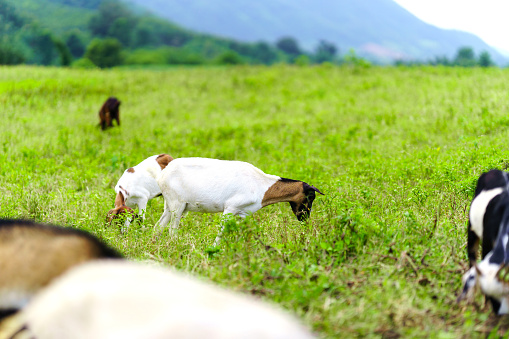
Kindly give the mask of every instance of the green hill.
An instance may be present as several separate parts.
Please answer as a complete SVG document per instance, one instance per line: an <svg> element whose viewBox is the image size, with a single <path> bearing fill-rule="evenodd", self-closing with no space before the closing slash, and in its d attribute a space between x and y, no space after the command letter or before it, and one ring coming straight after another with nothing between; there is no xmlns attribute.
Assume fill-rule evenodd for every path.
<svg viewBox="0 0 509 339"><path fill-rule="evenodd" d="M356 55L344 53L353 47L359 56L379 62L391 62L395 60L440 60L439 63L467 66L482 64L477 57L481 51L489 51L485 64L490 65L490 56L499 64L505 64L506 60L474 35L456 31L445 31L424 23L390 0L361 0L357 1L305 0L293 3L281 0L251 2L241 0L229 3L219 0L214 2L174 0L170 3L160 0L0 0L0 64L6 64L79 65L83 67L109 67L123 64L132 65L189 64L273 64L279 62L294 62L300 64L330 62L350 62L359 60ZM461 62L449 59L463 46L472 47L470 59Z"/></svg>
<svg viewBox="0 0 509 339"><path fill-rule="evenodd" d="M257 41L261 40L273 42L284 36L290 36L296 38L304 49L312 51L322 39L332 42L343 51L353 48L361 55L374 57L378 59L416 59L425 60L440 55L452 57L461 46L470 46L478 53L484 50L488 51L497 62L506 62L505 58L475 35L459 31L441 29L425 23L391 0L301 0L297 1L279 0L261 0L257 1L241 0L190 1L186 0L129 0L139 5L146 7L161 16L190 29L244 41Z"/></svg>
<svg viewBox="0 0 509 339"><path fill-rule="evenodd" d="M91 45L95 48L93 53L107 54L113 39L119 42L120 50L112 64L191 64L216 62L225 63L236 63L243 62L268 64L279 61L285 61L285 55L275 47L264 43L244 43L233 40L190 31L166 20L147 13L139 7L112 0L0 0L0 64L8 64L24 62L29 64L62 65L85 56L90 59L94 59L90 54ZM103 65L99 57L93 62L99 66ZM111 39L103 43L99 40Z"/></svg>
<svg viewBox="0 0 509 339"><path fill-rule="evenodd" d="M97 8L100 1L90 1L91 4L95 2L96 6L80 6L79 1L53 0L6 0L16 8L17 12L22 13L28 20L38 22L41 27L46 28L57 34L63 34L71 29L78 29L86 31L88 23ZM81 1L84 3L89 1Z"/></svg>

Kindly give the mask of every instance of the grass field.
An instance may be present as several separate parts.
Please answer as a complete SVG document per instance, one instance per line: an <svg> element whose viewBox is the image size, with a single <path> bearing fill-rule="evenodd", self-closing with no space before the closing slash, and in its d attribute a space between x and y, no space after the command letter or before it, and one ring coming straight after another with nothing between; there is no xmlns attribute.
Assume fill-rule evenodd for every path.
<svg viewBox="0 0 509 339"><path fill-rule="evenodd" d="M288 66L217 68L174 68L159 70L114 69L106 71L24 67L0 67L0 218L28 218L43 222L67 225L91 231L133 259L154 259L236 291L251 294L291 311L322 338L371 337L437 337L442 338L481 337L508 329L509 320L492 316L490 310L480 310L483 299L479 295L475 305L457 305L455 301L467 263L465 246L468 208L478 176L490 168L508 168L509 107L509 71L501 69L336 67L327 65L301 68ZM156 198L148 204L146 227L134 223L127 234L105 224L106 212L114 206L114 186L125 169L154 154L168 153L175 157L207 157L248 161L269 174L306 181L326 194L316 198L309 223L298 223L287 203L269 206L243 221L230 221L218 254L209 250L218 231L220 215L190 214L183 218L177 240L167 234L155 239L152 226L163 212L163 198ZM100 131L97 111L110 94L121 99L121 127Z"/></svg>

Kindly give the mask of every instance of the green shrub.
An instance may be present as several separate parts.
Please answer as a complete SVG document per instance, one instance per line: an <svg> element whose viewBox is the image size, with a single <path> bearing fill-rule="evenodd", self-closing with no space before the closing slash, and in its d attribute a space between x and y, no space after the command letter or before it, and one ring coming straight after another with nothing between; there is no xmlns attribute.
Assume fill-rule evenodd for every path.
<svg viewBox="0 0 509 339"><path fill-rule="evenodd" d="M299 66L308 66L310 64L310 60L309 56L302 54L304 55L300 55L295 59L294 63Z"/></svg>
<svg viewBox="0 0 509 339"><path fill-rule="evenodd" d="M106 39L95 39L89 44L85 53L85 57L92 61L95 65L101 68L107 68L123 64L122 45L117 39L109 38Z"/></svg>
<svg viewBox="0 0 509 339"><path fill-rule="evenodd" d="M165 55L159 50L154 50L138 49L128 54L125 60L125 64L130 65L162 65L167 63Z"/></svg>
<svg viewBox="0 0 509 339"><path fill-rule="evenodd" d="M244 61L241 56L237 53L233 51L227 51L219 55L215 60L215 64L232 65L242 64L245 62Z"/></svg>
<svg viewBox="0 0 509 339"><path fill-rule="evenodd" d="M97 68L97 67L90 59L86 58L81 58L79 59L74 61L71 65L73 68L90 69Z"/></svg>
<svg viewBox="0 0 509 339"><path fill-rule="evenodd" d="M5 65L11 65L20 64L25 62L25 58L22 52L18 51L11 47L10 46L0 45L0 64Z"/></svg>

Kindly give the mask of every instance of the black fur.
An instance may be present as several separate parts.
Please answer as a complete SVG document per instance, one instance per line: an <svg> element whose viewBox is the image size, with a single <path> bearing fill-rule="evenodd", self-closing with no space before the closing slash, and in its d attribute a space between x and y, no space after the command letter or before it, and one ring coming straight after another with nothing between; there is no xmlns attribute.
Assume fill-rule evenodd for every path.
<svg viewBox="0 0 509 339"><path fill-rule="evenodd" d="M279 181L284 182L299 182L299 180L295 180L286 178L282 178L282 176L279 180Z"/></svg>
<svg viewBox="0 0 509 339"><path fill-rule="evenodd" d="M313 202L316 196L315 191L323 195L323 193L319 191L316 187L310 185L302 181L303 187L303 191L306 197L306 201L299 205L293 202L289 202L292 209L294 213L299 221L304 221L308 219L310 215L312 207ZM284 179L284 181L291 182L297 182L296 180L288 179Z"/></svg>
<svg viewBox="0 0 509 339"><path fill-rule="evenodd" d="M11 309L0 309L0 321L5 318L10 316L18 311L18 310L13 308Z"/></svg>
<svg viewBox="0 0 509 339"><path fill-rule="evenodd" d="M508 174L500 170L491 170L488 172L484 173L479 177L472 202L481 192L497 188L505 188L503 192L492 199L488 204L485 211L483 219L482 254L482 260L493 248L501 226L502 217L509 204L509 194L507 190L507 186L508 182L507 177ZM470 221L469 219L467 234L467 253L471 267L477 261L477 250L480 239L472 230Z"/></svg>

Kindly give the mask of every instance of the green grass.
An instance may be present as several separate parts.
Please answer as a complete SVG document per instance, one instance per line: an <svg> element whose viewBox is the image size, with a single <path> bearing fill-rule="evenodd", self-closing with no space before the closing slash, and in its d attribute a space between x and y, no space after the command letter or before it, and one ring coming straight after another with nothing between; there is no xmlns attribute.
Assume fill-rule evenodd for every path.
<svg viewBox="0 0 509 339"><path fill-rule="evenodd" d="M479 295L475 305L457 305L455 301L467 263L465 246L468 207L478 176L488 168L508 168L509 117L508 113L509 71L494 69L424 68L273 67L195 68L171 68L164 70L115 69L110 71L23 67L0 67L0 218L24 218L76 227L92 232L133 259L154 259L226 287L273 302L295 314L321 337L484 337L486 333L506 330L509 322L479 308L483 299ZM182 220L178 240L165 233L156 239L151 228L163 212L163 199L150 201L145 226L134 224L126 235L104 223L107 211L114 206L114 186L124 170L150 156L165 152L179 158L196 156L247 161L268 173L308 182L327 194L316 198L309 223L298 223L287 204L270 205L243 221L230 221L219 252L209 251L218 230L221 215L189 214ZM121 99L121 127L102 132L97 126L99 107L110 94Z"/></svg>

